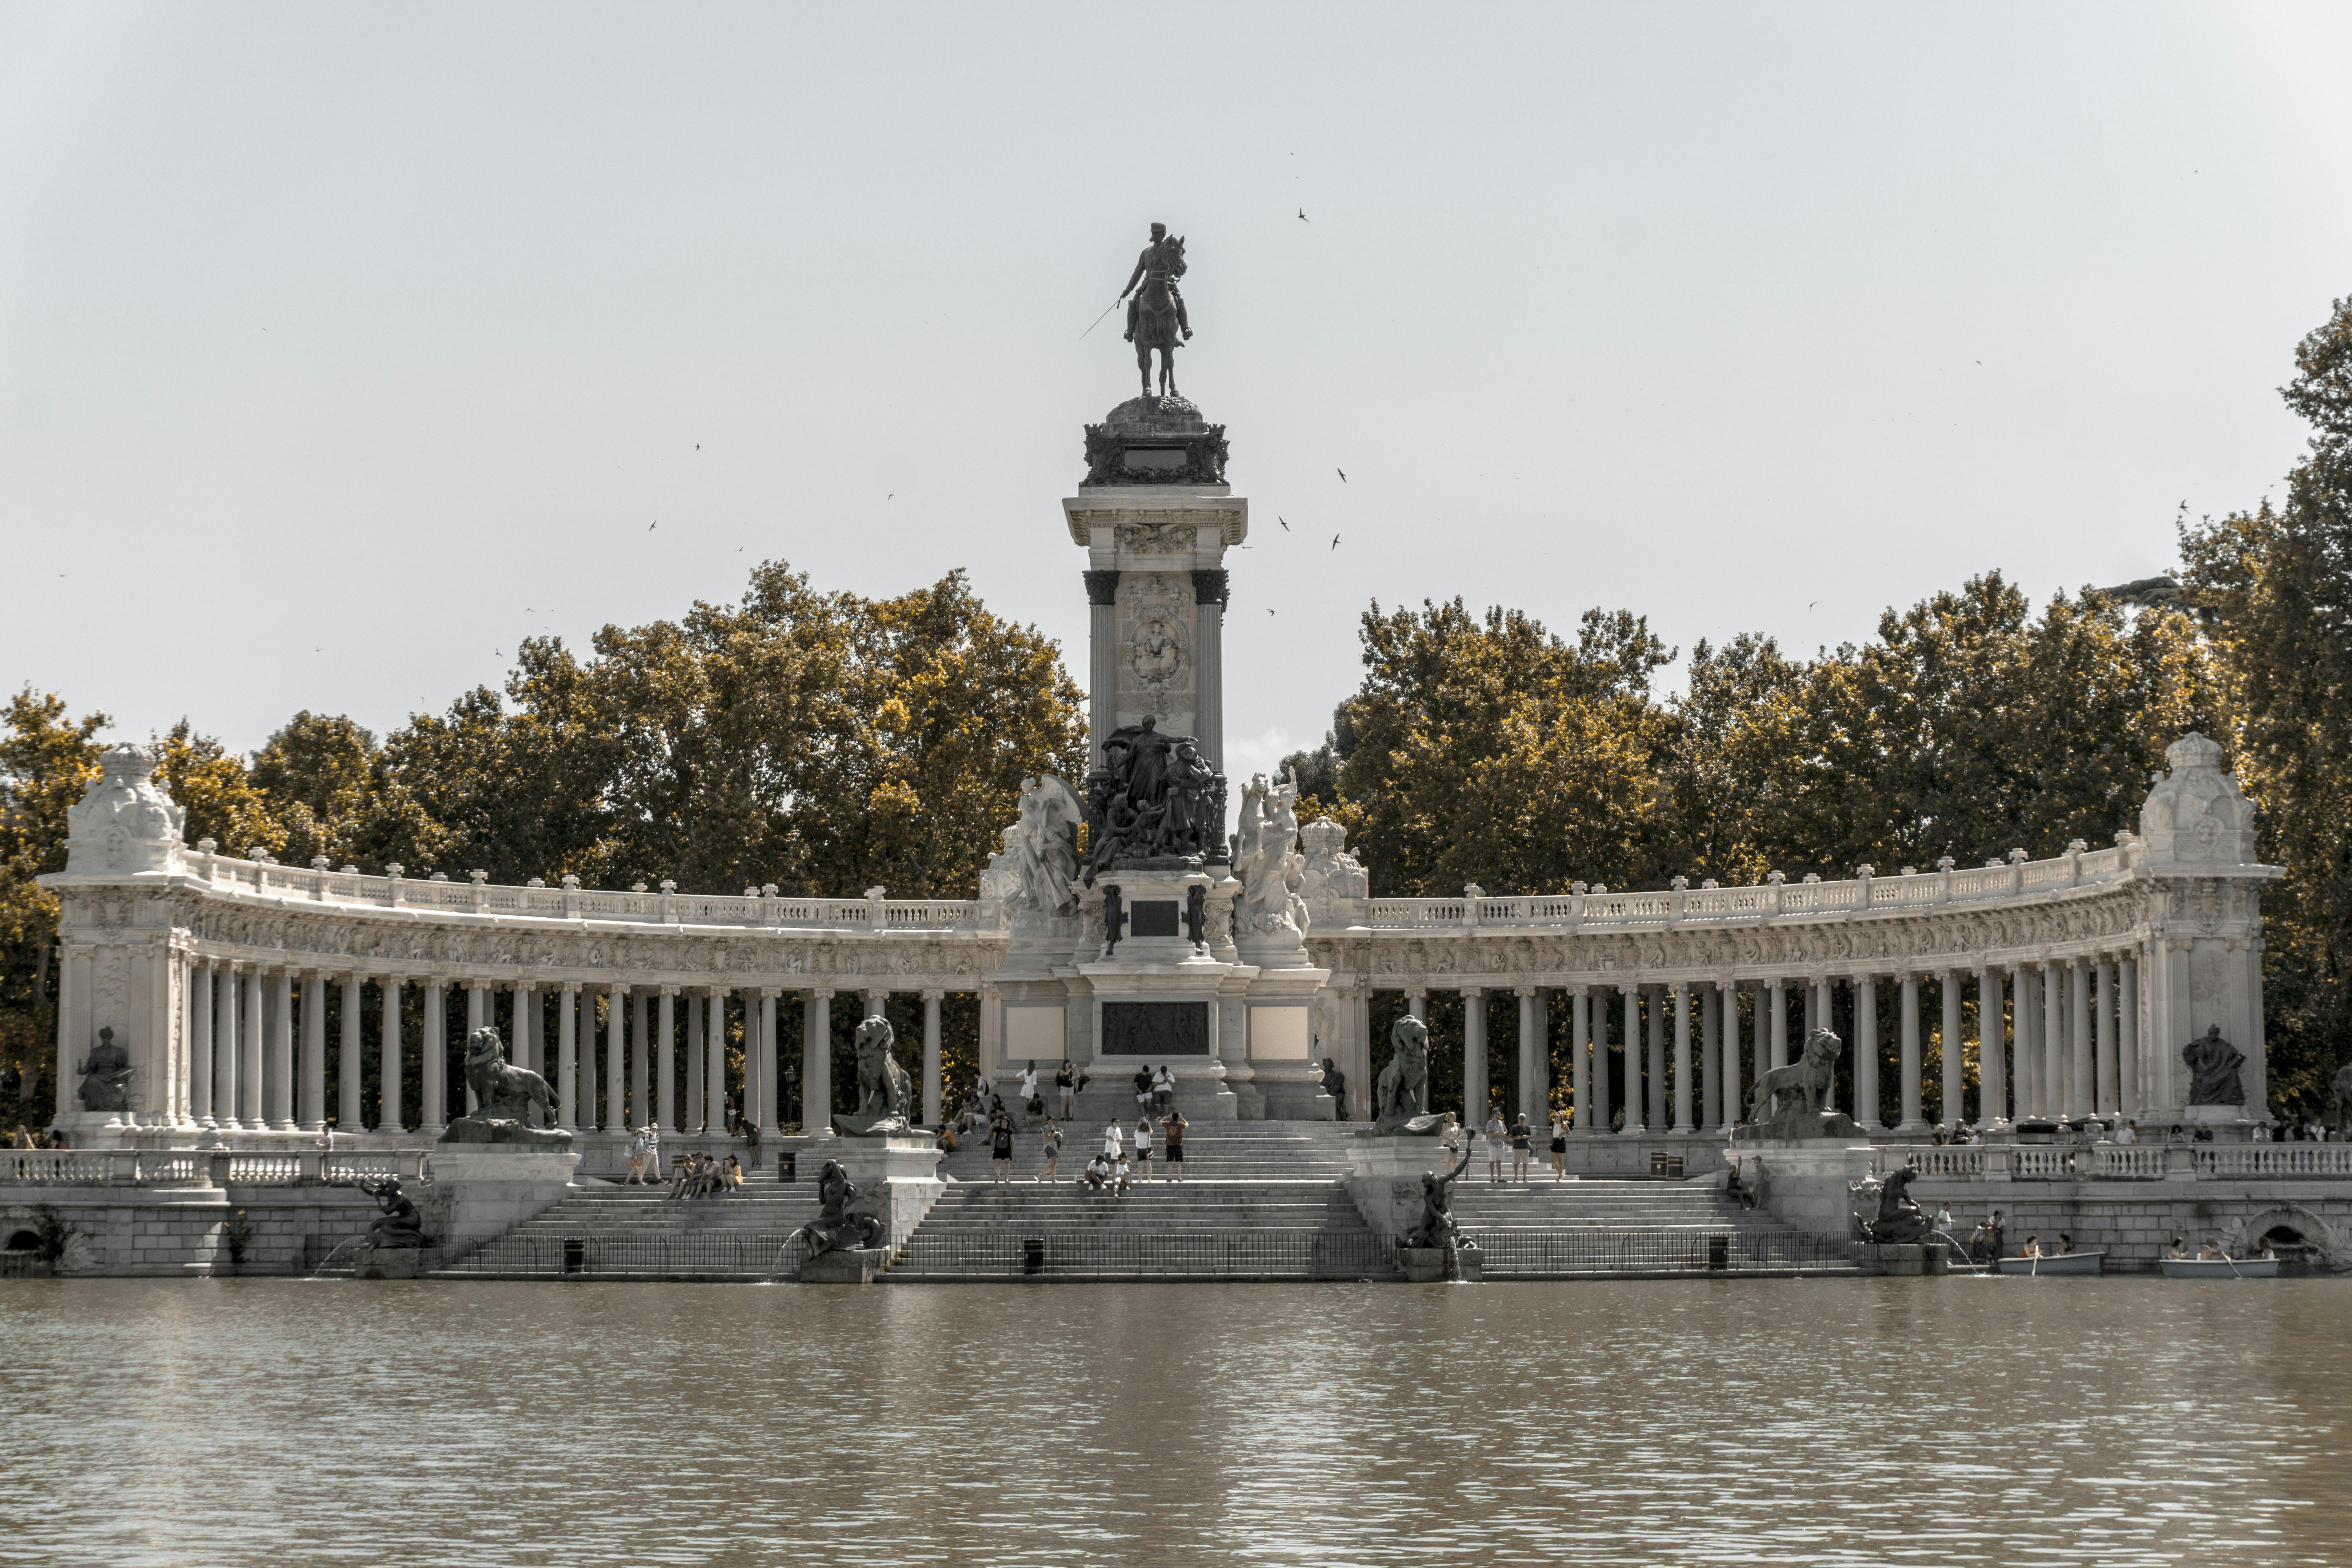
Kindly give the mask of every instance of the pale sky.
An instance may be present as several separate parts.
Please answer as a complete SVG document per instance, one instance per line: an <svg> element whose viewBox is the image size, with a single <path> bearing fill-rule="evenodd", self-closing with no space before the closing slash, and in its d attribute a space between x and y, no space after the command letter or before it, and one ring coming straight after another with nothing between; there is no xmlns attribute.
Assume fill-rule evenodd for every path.
<svg viewBox="0 0 2352 1568"><path fill-rule="evenodd" d="M1634 608L1677 647L1759 629L1797 652L1870 635L1879 613L1998 567L2041 598L2168 566L2177 507L2215 514L2279 492L2303 437L2277 399L2295 342L2352 289L2352 11L2340 6L591 6L121 5L0 4L0 679L107 709L133 738L181 717L249 750L299 709L347 712L381 733L506 674L520 637L667 618L738 594L753 562L781 556L827 586L888 595L964 566L991 606L1053 635L1082 678L1087 603L1058 504L1081 477L1081 427L1137 389L1116 320L1079 335L1116 294L1155 218L1189 237L1194 343L1179 356L1181 387L1230 431L1232 480L1254 509L1226 633L1228 772L1244 773L1316 739L1360 674L1356 623L1369 602L1509 604L1567 631L1587 605Z"/></svg>

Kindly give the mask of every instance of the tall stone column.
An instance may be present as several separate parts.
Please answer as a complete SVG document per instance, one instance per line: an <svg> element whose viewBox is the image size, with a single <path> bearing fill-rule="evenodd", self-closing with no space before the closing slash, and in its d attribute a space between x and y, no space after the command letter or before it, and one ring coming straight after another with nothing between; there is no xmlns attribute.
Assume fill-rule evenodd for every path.
<svg viewBox="0 0 2352 1568"><path fill-rule="evenodd" d="M1425 1025L1427 1018L1426 989L1413 986L1407 991L1407 1005L1409 1015Z"/></svg>
<svg viewBox="0 0 2352 1568"><path fill-rule="evenodd" d="M1595 1130L1590 998L1586 986L1580 985L1570 988L1570 1051L1571 1102L1570 1136L1589 1136Z"/></svg>
<svg viewBox="0 0 2352 1568"><path fill-rule="evenodd" d="M628 1126L625 1070L626 1061L629 987L613 983L607 994L604 1049L604 1102L600 1126L607 1132L625 1131Z"/></svg>
<svg viewBox="0 0 2352 1568"><path fill-rule="evenodd" d="M2135 1118L2142 1111L2139 1066L2141 1044L2139 1026L2140 1008L2136 960L2127 954L2117 963L2117 988L2119 993L2118 1100L2121 1116Z"/></svg>
<svg viewBox="0 0 2352 1568"><path fill-rule="evenodd" d="M2115 963L2104 958L2095 963L2093 1004L2095 1028L2096 1078L2094 1113L2110 1119L2119 1116L2118 1069L2116 1042Z"/></svg>
<svg viewBox="0 0 2352 1568"><path fill-rule="evenodd" d="M1769 984L1769 1041L1770 1067L1777 1068L1788 1065L1787 1005L1785 985L1776 979Z"/></svg>
<svg viewBox="0 0 2352 1568"><path fill-rule="evenodd" d="M576 982L564 982L559 986L557 1001L557 1068L559 1105L557 1127L572 1131L578 1126L579 1100L577 1072L576 1006L582 985Z"/></svg>
<svg viewBox="0 0 2352 1568"><path fill-rule="evenodd" d="M1118 727L1115 715L1118 660L1116 597L1120 576L1118 570L1088 570L1083 573L1089 605L1089 649L1088 721L1090 770L1103 766L1103 741ZM830 1109L821 1120L830 1128Z"/></svg>
<svg viewBox="0 0 2352 1568"><path fill-rule="evenodd" d="M658 1090L656 1098L657 1124L672 1132L678 1129L677 1097L677 1084L676 1041L676 1001L681 987L665 984L659 990L657 1015Z"/></svg>
<svg viewBox="0 0 2352 1568"><path fill-rule="evenodd" d="M467 1039L468 1044L475 1030L494 1026L495 1005L490 982L483 978L466 982L467 999ZM464 1084L465 1114L470 1117L478 1114L478 1100L469 1079L460 1071L461 1080Z"/></svg>
<svg viewBox="0 0 2352 1568"><path fill-rule="evenodd" d="M705 998L698 989L686 995L685 1046L685 1087L681 1112L683 1119L682 1131L701 1132L707 1100L705 1086L707 1058L705 1016Z"/></svg>
<svg viewBox="0 0 2352 1568"><path fill-rule="evenodd" d="M245 971L241 1014L238 1109L241 1123L249 1130L263 1131L268 1128L268 1108L266 1098L268 1042L267 1033L268 978L258 966Z"/></svg>
<svg viewBox="0 0 2352 1568"><path fill-rule="evenodd" d="M1698 992L1698 1032L1696 1051L1696 1082L1697 1092L1696 1123L1701 1131L1712 1131L1720 1125L1722 1102L1718 1030L1719 992L1712 985Z"/></svg>
<svg viewBox="0 0 2352 1568"><path fill-rule="evenodd" d="M1989 1131L2006 1123L2005 1030L2001 997L2002 982L1999 971L1989 967L1977 971L1979 994L1979 1130Z"/></svg>
<svg viewBox="0 0 2352 1568"><path fill-rule="evenodd" d="M727 1063L725 1055L728 989L714 986L709 990L707 1013L708 1057L706 1067L706 1131L726 1130L726 1108Z"/></svg>
<svg viewBox="0 0 2352 1568"><path fill-rule="evenodd" d="M1517 987L1518 1011L1518 1094L1517 1113L1535 1124L1549 1110L1548 1052L1541 1016L1542 1000L1539 987Z"/></svg>
<svg viewBox="0 0 2352 1568"><path fill-rule="evenodd" d="M2043 1092L2042 1100L2045 1114L2054 1118L2067 1114L2066 1096L2070 1076L2063 1056L2064 1027L2062 965L2053 963L2042 965L2042 1058Z"/></svg>
<svg viewBox="0 0 2352 1568"><path fill-rule="evenodd" d="M1191 574L1196 597L1197 722L1201 754L1213 767L1223 770L1222 637L1223 617L1230 595L1229 573L1223 568L1195 571Z"/></svg>
<svg viewBox="0 0 2352 1568"><path fill-rule="evenodd" d="M214 1026L215 965L200 960L192 967L189 1032L192 1113L197 1127L208 1129L215 1125L213 1110Z"/></svg>
<svg viewBox="0 0 2352 1568"><path fill-rule="evenodd" d="M810 1138L833 1138L833 992L820 986L811 992L800 1026L800 1131Z"/></svg>
<svg viewBox="0 0 2352 1568"><path fill-rule="evenodd" d="M597 1130L601 1077L597 1070L599 1033L597 993L583 984L580 994L576 1049L577 1054L578 1120L575 1131L584 1133Z"/></svg>
<svg viewBox="0 0 2352 1568"><path fill-rule="evenodd" d="M1487 1056L1486 993L1475 985L1461 988L1464 1008L1465 1028L1463 1046L1463 1112L1465 1128L1482 1128L1487 1119L1491 1100Z"/></svg>
<svg viewBox="0 0 2352 1568"><path fill-rule="evenodd" d="M1642 1066L1643 1036L1639 985L1633 983L1621 985L1623 1081L1622 1086L1623 1135L1633 1136L1645 1131Z"/></svg>
<svg viewBox="0 0 2352 1568"><path fill-rule="evenodd" d="M1901 1119L1896 1130L1906 1134L1927 1131L1922 1110L1923 1065L1919 1019L1919 980L1917 974L1906 973L1899 977Z"/></svg>
<svg viewBox="0 0 2352 1568"><path fill-rule="evenodd" d="M423 980L423 1013L420 1046L421 1122L419 1131L434 1139L446 1130L444 1104L446 1079L446 980L436 974Z"/></svg>
<svg viewBox="0 0 2352 1568"><path fill-rule="evenodd" d="M241 963L230 963L217 966L215 995L214 1113L215 1128L234 1131L241 1126L238 1111L238 1083L242 1049L238 1023L244 984Z"/></svg>
<svg viewBox="0 0 2352 1568"><path fill-rule="evenodd" d="M1691 997L1688 984L1678 982L1672 988L1674 1013L1673 1074L1674 1132L1686 1135L1693 1131L1692 1058Z"/></svg>
<svg viewBox="0 0 2352 1568"><path fill-rule="evenodd" d="M1772 1039L1780 1034L1771 1022L1779 992L1777 986L1760 984L1755 988L1752 999L1750 1033L1751 1042L1750 1058L1755 1067L1754 1082L1759 1082L1771 1065ZM1748 1105L1743 1100L1743 1111Z"/></svg>
<svg viewBox="0 0 2352 1568"><path fill-rule="evenodd" d="M327 976L315 969L305 974L302 997L302 1046L300 1069L299 1121L303 1131L314 1132L326 1129L326 1091L325 1038Z"/></svg>
<svg viewBox="0 0 2352 1568"><path fill-rule="evenodd" d="M1965 1055L1962 1035L1962 1000L1960 984L1954 970L1938 971L1937 979L1942 1016L1941 1069L1941 1124L1948 1129L1958 1127L1962 1119Z"/></svg>
<svg viewBox="0 0 2352 1568"><path fill-rule="evenodd" d="M2011 1089L2014 1120L2023 1121L2039 1114L2038 1092L2039 1067L2034 1049L2032 991L2029 966L2021 963L2012 965L2010 989L2012 1040Z"/></svg>
<svg viewBox="0 0 2352 1568"><path fill-rule="evenodd" d="M266 1112L270 1131L284 1132L295 1131L295 1079L296 1065L293 1024L293 974L290 968L278 967L270 974L266 1005L268 1017L266 1085Z"/></svg>
<svg viewBox="0 0 2352 1568"><path fill-rule="evenodd" d="M923 1030L921 1087L923 1125L937 1127L941 1121L941 1006L944 991L923 990Z"/></svg>
<svg viewBox="0 0 2352 1568"><path fill-rule="evenodd" d="M1853 1070L1855 1089L1853 1114L1862 1127L1874 1132L1884 1127L1879 1077L1880 1057L1877 1029L1876 983L1874 975L1864 974L1854 977Z"/></svg>
<svg viewBox="0 0 2352 1568"><path fill-rule="evenodd" d="M517 1066L546 1077L543 1055L543 1017L540 989L534 981L526 979L518 983L513 991L514 1031L516 1037L509 1047Z"/></svg>
<svg viewBox="0 0 2352 1568"><path fill-rule="evenodd" d="M1720 1115L1718 1127L1727 1133L1743 1119L1743 1110L1740 1055L1741 1041L1738 1006L1738 989L1735 982L1726 978L1717 982L1717 1009L1720 1021L1718 1071L1720 1085L1717 1094Z"/></svg>
<svg viewBox="0 0 2352 1568"><path fill-rule="evenodd" d="M634 987L631 997L630 1096L625 1125L632 1129L642 1129L649 1121L648 1108L651 1085L649 994L646 987Z"/></svg>
<svg viewBox="0 0 2352 1568"><path fill-rule="evenodd" d="M1649 1079L1645 1129L1664 1131L1669 1130L1665 1036L1665 992L1663 987L1644 987Z"/></svg>
<svg viewBox="0 0 2352 1568"><path fill-rule="evenodd" d="M781 1072L777 1025L777 1000L780 994L776 988L759 989L759 1036L761 1040L757 1121L763 1132L772 1132L780 1124L780 1082Z"/></svg>
<svg viewBox="0 0 2352 1568"><path fill-rule="evenodd" d="M2094 1037L2090 992L2091 971L2085 960L2076 959L2068 962L2069 1005L2070 1113L2077 1118L2096 1113Z"/></svg>
<svg viewBox="0 0 2352 1568"><path fill-rule="evenodd" d="M396 973L379 976L380 1037L380 1059L377 1132L394 1134L404 1133L404 1079L400 996L404 978Z"/></svg>
<svg viewBox="0 0 2352 1568"><path fill-rule="evenodd" d="M1820 977L1808 978L1803 994L1804 1020L1801 1041L1809 1041L1815 1031L1822 1026L1823 1009L1821 996L1825 985Z"/></svg>

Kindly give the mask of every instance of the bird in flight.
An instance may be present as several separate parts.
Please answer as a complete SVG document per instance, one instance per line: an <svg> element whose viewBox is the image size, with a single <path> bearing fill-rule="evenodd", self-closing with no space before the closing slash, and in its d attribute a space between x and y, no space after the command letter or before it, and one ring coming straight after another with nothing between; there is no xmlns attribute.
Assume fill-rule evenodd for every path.
<svg viewBox="0 0 2352 1568"><path fill-rule="evenodd" d="M1302 206L1298 209L1297 216L1300 221L1305 222L1309 221L1305 214Z"/></svg>
<svg viewBox="0 0 2352 1568"><path fill-rule="evenodd" d="M1286 519L1284 519L1278 514L1277 521L1286 532L1290 530Z"/></svg>
<svg viewBox="0 0 2352 1568"><path fill-rule="evenodd" d="M1335 551L1339 546L1340 542L1340 535L1336 532L1330 543L1330 548Z"/></svg>
<svg viewBox="0 0 2352 1568"><path fill-rule="evenodd" d="M1334 468L1343 482L1348 482L1348 477L1345 473L1344 468Z"/></svg>
<svg viewBox="0 0 2352 1568"><path fill-rule="evenodd" d="M1276 613L1275 609L1271 607L1268 607L1266 612L1270 616Z"/></svg>
<svg viewBox="0 0 2352 1568"><path fill-rule="evenodd" d="M654 522L649 522L648 531L650 531L658 527L656 519Z"/></svg>

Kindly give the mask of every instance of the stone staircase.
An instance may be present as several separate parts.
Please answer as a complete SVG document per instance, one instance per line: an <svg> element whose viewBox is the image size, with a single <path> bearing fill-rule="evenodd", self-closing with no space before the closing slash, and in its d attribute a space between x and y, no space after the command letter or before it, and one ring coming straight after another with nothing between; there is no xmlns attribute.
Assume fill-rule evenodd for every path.
<svg viewBox="0 0 2352 1568"><path fill-rule="evenodd" d="M1332 1182L1345 1179L1349 1174L1348 1124L1289 1121L1193 1123L1186 1130L1184 1170L1187 1181L1231 1179ZM1079 1119L1066 1127L1059 1171L1065 1182L1075 1176L1101 1144L1108 1116L1097 1120ZM960 1182L991 1182L993 1174L984 1131L967 1140L940 1164L941 1173ZM1043 1161L1042 1127L1017 1127L1012 1172L1024 1183L1036 1176ZM1165 1173L1164 1152L1155 1138L1154 1175ZM1133 1117L1122 1121L1130 1157L1133 1152Z"/></svg>
<svg viewBox="0 0 2352 1568"><path fill-rule="evenodd" d="M666 1200L660 1187L591 1185L583 1187L461 1260L434 1271L436 1279L545 1279L753 1280L793 1277L802 1255L798 1244L787 1246L791 1233L817 1213L814 1183L781 1184L770 1177L748 1179L744 1188L722 1197L688 1201Z"/></svg>
<svg viewBox="0 0 2352 1568"><path fill-rule="evenodd" d="M1740 1210L1709 1180L1591 1179L1494 1184L1465 1174L1453 1191L1454 1217L1486 1254L1485 1273L1494 1279L1553 1279L1727 1272L1745 1274L1853 1273L1857 1269L1845 1245L1811 1236L1757 1213Z"/></svg>

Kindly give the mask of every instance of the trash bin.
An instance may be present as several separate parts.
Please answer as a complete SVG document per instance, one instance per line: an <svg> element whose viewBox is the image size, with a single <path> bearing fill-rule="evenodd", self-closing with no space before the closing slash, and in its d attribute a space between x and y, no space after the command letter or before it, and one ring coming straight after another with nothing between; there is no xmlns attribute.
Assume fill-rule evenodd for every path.
<svg viewBox="0 0 2352 1568"><path fill-rule="evenodd" d="M1727 1271L1728 1267L1728 1252L1729 1236L1723 1234L1715 1234L1709 1236L1707 1270L1712 1271Z"/></svg>
<svg viewBox="0 0 2352 1568"><path fill-rule="evenodd" d="M796 1152L787 1151L779 1153L777 1161L778 1180L782 1183L796 1183Z"/></svg>
<svg viewBox="0 0 2352 1568"><path fill-rule="evenodd" d="M580 1237L565 1238L563 1249L563 1273L575 1274L583 1270L584 1264L585 1240Z"/></svg>
<svg viewBox="0 0 2352 1568"><path fill-rule="evenodd" d="M1023 1238L1023 1270L1024 1274L1035 1274L1042 1271L1045 1262L1045 1238L1033 1237Z"/></svg>

